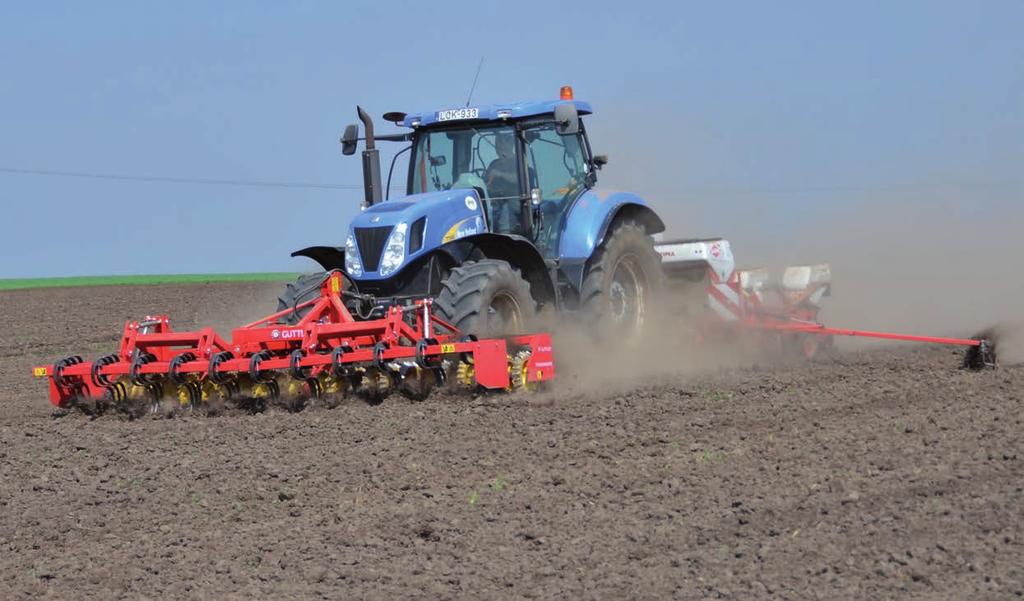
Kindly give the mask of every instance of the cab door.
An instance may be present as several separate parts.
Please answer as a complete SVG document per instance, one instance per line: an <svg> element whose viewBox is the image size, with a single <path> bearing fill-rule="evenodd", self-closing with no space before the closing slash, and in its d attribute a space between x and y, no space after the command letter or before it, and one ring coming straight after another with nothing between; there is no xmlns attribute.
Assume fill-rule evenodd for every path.
<svg viewBox="0 0 1024 601"><path fill-rule="evenodd" d="M576 198L586 189L589 181L589 162L579 135L558 135L553 122L525 129L525 155L530 190L539 190L541 199L539 210L540 223L535 223L534 239L543 256L549 260L558 257L558 246L565 217Z"/></svg>

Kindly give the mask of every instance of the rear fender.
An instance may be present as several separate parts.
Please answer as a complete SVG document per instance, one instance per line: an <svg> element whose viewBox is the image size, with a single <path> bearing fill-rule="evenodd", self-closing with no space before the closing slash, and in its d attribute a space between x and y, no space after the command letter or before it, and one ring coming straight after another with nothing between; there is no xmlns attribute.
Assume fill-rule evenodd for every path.
<svg viewBox="0 0 1024 601"><path fill-rule="evenodd" d="M579 197L568 214L559 247L560 258L571 262L589 259L597 247L601 244L615 222L624 219L633 219L645 226L648 234L658 233L665 230L664 223L642 198L635 194L624 192L611 192L590 190Z"/></svg>
<svg viewBox="0 0 1024 601"><path fill-rule="evenodd" d="M618 222L625 220L633 220L644 226L648 234L661 233L665 228L663 221L647 204L645 200L638 195L626 192L613 192L589 190L578 199L568 214L559 248L560 262L562 269L572 286L579 290L585 273L586 264Z"/></svg>
<svg viewBox="0 0 1024 601"><path fill-rule="evenodd" d="M595 248L603 244L606 236L612 230L614 225L623 220L633 220L644 227L648 235L652 235L665 231L664 221L649 207L644 204L630 203L623 203L608 214L603 221L597 237L597 242Z"/></svg>

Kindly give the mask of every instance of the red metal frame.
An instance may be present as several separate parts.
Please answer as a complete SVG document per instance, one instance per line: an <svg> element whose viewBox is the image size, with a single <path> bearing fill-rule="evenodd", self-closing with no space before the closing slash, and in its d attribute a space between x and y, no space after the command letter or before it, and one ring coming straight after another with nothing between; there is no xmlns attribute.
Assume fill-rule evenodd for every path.
<svg viewBox="0 0 1024 601"><path fill-rule="evenodd" d="M457 353L472 360L476 383L488 389L505 389L510 386L509 365L509 346L531 350L526 372L529 383L551 380L555 374L550 334L543 333L511 337L507 339L465 340L454 326L433 315L429 298L405 307L392 306L381 319L356 321L341 301L341 276L334 272L322 283L320 297L297 306L310 309L296 325L277 325L276 320L295 309L280 311L233 330L230 339L221 338L211 327L189 332L174 332L166 315L148 317L140 322L127 322L115 360L107 364L79 362L57 368L59 364L34 367L33 376L49 378L51 403L62 407L78 397L102 398L108 387L104 382L132 375L132 361L140 353L149 353L156 359L134 367L134 376L167 375L173 358L191 352L196 358L178 363L175 373L205 378L211 375L211 359L218 353L230 352L233 357L214 363L214 374L248 373L253 355L267 350L269 356L258 363L260 371L304 369L313 377L333 365L332 351L338 347L346 349L337 362L347 365L357 364L378 365L393 361L435 357ZM291 353L302 350L302 358L293 366Z"/></svg>
<svg viewBox="0 0 1024 601"><path fill-rule="evenodd" d="M709 283L707 290L711 302L717 303L731 314L729 319L722 319L721 315L709 312L714 318L703 324L705 332L725 326L735 328L741 331L770 331L782 333L803 334L822 336L836 336L859 337L973 347L982 346L986 341L980 339L945 337L829 327L817 321L819 308L808 300L815 289L795 292L776 290L780 305L770 306L764 302L760 293L747 291L742 288L738 272L734 272L726 282L721 281L713 270L709 269Z"/></svg>

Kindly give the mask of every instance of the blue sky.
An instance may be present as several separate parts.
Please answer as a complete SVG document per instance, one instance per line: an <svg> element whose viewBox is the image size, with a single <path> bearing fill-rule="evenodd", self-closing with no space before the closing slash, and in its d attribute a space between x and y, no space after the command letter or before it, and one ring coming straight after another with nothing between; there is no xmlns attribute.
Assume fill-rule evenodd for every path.
<svg viewBox="0 0 1024 601"><path fill-rule="evenodd" d="M481 55L485 60L474 97L479 102L550 98L566 83L596 108L588 124L595 150L611 155L600 184L647 195L679 235L725 235L758 253L774 242L765 232L797 231L839 212L884 203L983 207L964 218L1020 216L1024 175L1024 2L557 3L250 2L5 3L0 12L0 194L8 225L0 239L0 277L106 274L302 270L308 265L288 252L310 244L339 244L361 197L358 157L342 157L336 140L359 102L377 116L387 110L435 109L462 105ZM352 190L201 185L12 174L4 168L255 181L352 184Z"/></svg>

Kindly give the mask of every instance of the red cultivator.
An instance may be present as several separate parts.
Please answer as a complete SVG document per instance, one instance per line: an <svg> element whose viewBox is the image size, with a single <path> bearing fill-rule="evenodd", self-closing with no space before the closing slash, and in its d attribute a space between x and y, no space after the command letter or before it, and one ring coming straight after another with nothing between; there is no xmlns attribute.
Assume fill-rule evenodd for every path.
<svg viewBox="0 0 1024 601"><path fill-rule="evenodd" d="M720 239L670 241L658 244L657 248L663 259L663 266L670 278L685 282L702 282L705 286L707 312L697 325L698 339L705 340L737 339L743 344L785 355L801 355L809 359L832 346L834 336L859 337L962 346L966 348L963 367L971 369L994 368L998 366L994 342L990 337L953 338L828 327L818 321L821 299L831 293L831 274L828 264L794 266L786 268L780 281L772 283L765 269L737 270L728 241Z"/></svg>
<svg viewBox="0 0 1024 601"><path fill-rule="evenodd" d="M437 384L445 383L453 359L458 360L457 379L461 384L489 389L530 389L555 377L550 335L540 334L481 340L460 334L454 327L431 314L431 300L420 300L406 307L392 306L382 318L357 322L342 303L342 275L333 271L322 282L319 297L234 330L230 339L221 338L211 327L189 332L173 332L167 315L126 323L118 352L87 363L76 355L33 369L34 376L49 379L51 402L60 407L78 406L90 412L113 407L137 414L149 408L157 411L166 400L184 408L216 410L229 400L262 409L268 402L281 401L289 408L300 409L309 398L333 403L352 391L375 404L395 390L414 400L423 400ZM298 324L286 326L276 323L284 314L310 307Z"/></svg>

